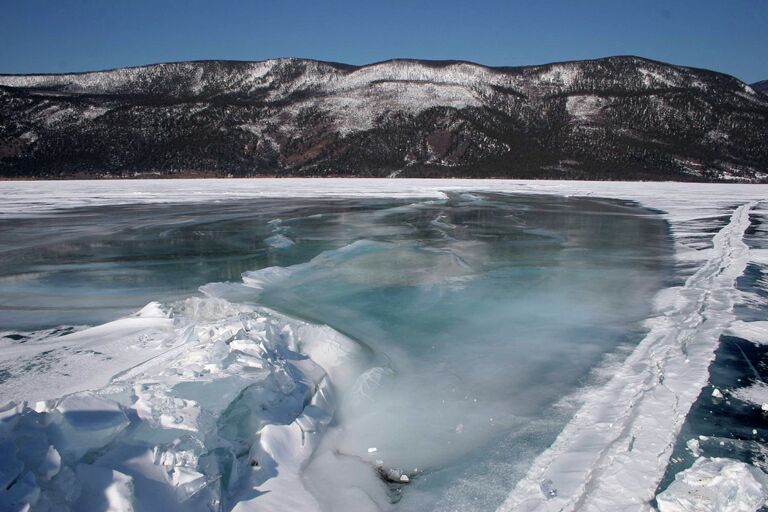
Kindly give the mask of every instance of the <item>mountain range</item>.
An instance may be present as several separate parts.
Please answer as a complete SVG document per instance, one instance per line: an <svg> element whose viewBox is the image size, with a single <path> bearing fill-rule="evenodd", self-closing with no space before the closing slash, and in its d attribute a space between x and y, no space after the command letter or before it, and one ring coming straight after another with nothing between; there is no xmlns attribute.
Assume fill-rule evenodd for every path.
<svg viewBox="0 0 768 512"><path fill-rule="evenodd" d="M395 60L360 66L291 58L257 62L201 61L161 64L96 72L49 75L0 75L0 177L67 178L158 176L325 176L488 177L768 182L768 93L765 81L749 86L734 77L712 71L678 66L631 56L523 67L488 67L464 61Z"/></svg>

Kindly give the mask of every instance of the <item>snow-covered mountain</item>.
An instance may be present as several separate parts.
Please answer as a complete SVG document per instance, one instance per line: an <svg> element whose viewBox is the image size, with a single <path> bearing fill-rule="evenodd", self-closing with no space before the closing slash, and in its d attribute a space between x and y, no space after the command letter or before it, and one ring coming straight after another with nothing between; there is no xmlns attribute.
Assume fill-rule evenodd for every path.
<svg viewBox="0 0 768 512"><path fill-rule="evenodd" d="M194 175L297 175L529 177L619 179L768 180L768 97L730 76L633 57L611 58L514 68L491 68L467 62L395 60L360 67L299 59L279 59L260 62L209 61L174 63L79 74L0 76L0 176L96 176L147 173Z"/></svg>

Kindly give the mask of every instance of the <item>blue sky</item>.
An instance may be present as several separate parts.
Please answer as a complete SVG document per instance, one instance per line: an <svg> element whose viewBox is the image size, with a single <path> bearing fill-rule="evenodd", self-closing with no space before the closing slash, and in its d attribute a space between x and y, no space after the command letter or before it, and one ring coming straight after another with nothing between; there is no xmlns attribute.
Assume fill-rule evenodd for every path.
<svg viewBox="0 0 768 512"><path fill-rule="evenodd" d="M633 54L679 64L712 69L732 74L748 82L768 79L768 1L764 0L626 0L551 0L529 1L480 0L405 1L397 0L362 1L334 0L249 1L39 0L0 0L0 73L20 73L81 71L182 60L205 59L256 60L292 56L359 64L399 57L435 59L464 59L491 65L522 65L623 54Z"/></svg>

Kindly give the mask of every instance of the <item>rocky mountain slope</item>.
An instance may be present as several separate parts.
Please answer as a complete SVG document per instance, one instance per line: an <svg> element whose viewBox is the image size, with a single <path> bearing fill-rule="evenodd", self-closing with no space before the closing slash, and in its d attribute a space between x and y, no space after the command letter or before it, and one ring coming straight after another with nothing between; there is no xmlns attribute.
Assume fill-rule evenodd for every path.
<svg viewBox="0 0 768 512"><path fill-rule="evenodd" d="M634 57L611 58L515 68L491 68L467 62L395 60L360 67L299 59L281 59L258 62L205 61L164 64L81 74L0 76L0 177L77 177L150 175L413 176L522 177L593 179L768 180L768 97L732 77L710 71L680 67Z"/></svg>
<svg viewBox="0 0 768 512"><path fill-rule="evenodd" d="M764 80L755 83L751 85L752 88L760 92L762 92L768 94L768 80Z"/></svg>

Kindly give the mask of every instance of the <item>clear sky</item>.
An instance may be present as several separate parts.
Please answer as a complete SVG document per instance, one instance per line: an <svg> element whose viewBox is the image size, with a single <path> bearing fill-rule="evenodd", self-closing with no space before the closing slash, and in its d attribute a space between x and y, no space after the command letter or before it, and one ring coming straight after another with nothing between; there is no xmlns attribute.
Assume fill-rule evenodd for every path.
<svg viewBox="0 0 768 512"><path fill-rule="evenodd" d="M768 79L768 0L541 0L537 1L471 0L420 1L416 0L274 0L169 1L149 0L0 0L0 73L20 73L82 71L182 60L211 59L257 60L291 56L360 64L401 57L433 59L464 59L490 65L523 65L624 54L632 54L683 65L708 68L732 74L747 82Z"/></svg>

